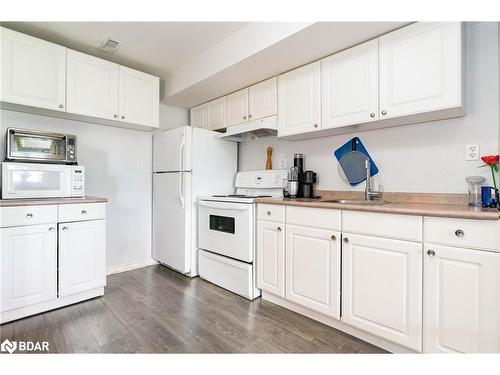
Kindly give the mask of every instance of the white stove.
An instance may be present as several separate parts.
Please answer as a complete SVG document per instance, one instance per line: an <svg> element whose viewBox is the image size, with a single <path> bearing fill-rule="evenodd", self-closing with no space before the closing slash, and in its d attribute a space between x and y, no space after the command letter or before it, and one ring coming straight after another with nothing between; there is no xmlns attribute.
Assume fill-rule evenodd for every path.
<svg viewBox="0 0 500 375"><path fill-rule="evenodd" d="M252 300L260 295L260 291L256 286L256 269L254 265L256 241L256 216L255 199L262 197L283 197L283 190L286 185L288 170L271 170L266 171L239 172L236 177L235 186L235 194L229 195L216 195L209 197L202 197L198 199L199 210L198 214L199 222L198 230L199 266L199 273L200 277Z"/></svg>

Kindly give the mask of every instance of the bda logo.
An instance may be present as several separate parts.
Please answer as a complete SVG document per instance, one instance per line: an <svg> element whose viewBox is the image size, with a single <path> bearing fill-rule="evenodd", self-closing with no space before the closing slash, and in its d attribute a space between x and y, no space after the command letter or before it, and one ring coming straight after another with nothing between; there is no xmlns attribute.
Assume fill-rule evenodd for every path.
<svg viewBox="0 0 500 375"><path fill-rule="evenodd" d="M17 348L17 342L12 342L7 339L5 340L4 340L0 346L0 350L3 352L8 352L12 354Z"/></svg>

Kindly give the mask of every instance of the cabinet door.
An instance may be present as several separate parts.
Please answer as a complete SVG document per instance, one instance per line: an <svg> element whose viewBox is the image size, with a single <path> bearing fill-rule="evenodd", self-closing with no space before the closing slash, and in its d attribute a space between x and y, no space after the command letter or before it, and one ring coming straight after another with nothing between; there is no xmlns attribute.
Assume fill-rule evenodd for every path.
<svg viewBox="0 0 500 375"><path fill-rule="evenodd" d="M409 348L420 352L422 347L422 244L404 241L350 234L343 234L342 261L343 278L342 319L346 323Z"/></svg>
<svg viewBox="0 0 500 375"><path fill-rule="evenodd" d="M285 267L284 238L284 228L281 224L263 221L258 221L257 230L257 257L256 261L257 267L257 287L263 290L277 295L284 298L285 294L284 267Z"/></svg>
<svg viewBox="0 0 500 375"><path fill-rule="evenodd" d="M142 72L121 66L119 68L119 112L120 120L127 122L153 127L159 127L159 78Z"/></svg>
<svg viewBox="0 0 500 375"><path fill-rule="evenodd" d="M248 121L248 88L244 89L226 96L226 125L227 127L243 123Z"/></svg>
<svg viewBox="0 0 500 375"><path fill-rule="evenodd" d="M319 61L278 76L278 136L284 136L309 132L321 129L321 66Z"/></svg>
<svg viewBox="0 0 500 375"><path fill-rule="evenodd" d="M249 112L248 116L249 120L255 120L278 114L277 113L277 76L249 87Z"/></svg>
<svg viewBox="0 0 500 375"><path fill-rule="evenodd" d="M419 22L385 35L379 38L380 88L380 118L388 118L460 106L462 105L463 55L463 25L459 23L446 22L442 23L435 23Z"/></svg>
<svg viewBox="0 0 500 375"><path fill-rule="evenodd" d="M196 107L190 109L190 122L191 126L196 127L203 128L207 128L208 119L207 118L207 104L203 104Z"/></svg>
<svg viewBox="0 0 500 375"><path fill-rule="evenodd" d="M111 62L72 50L67 50L67 108L68 112L107 119L118 120L118 96L119 90L118 86L119 70L119 66Z"/></svg>
<svg viewBox="0 0 500 375"><path fill-rule="evenodd" d="M1 27L1 34L1 92L0 97L1 101L61 111L65 111L66 69L66 48L49 42Z"/></svg>
<svg viewBox="0 0 500 375"><path fill-rule="evenodd" d="M443 352L460 352L467 353L490 352L499 352L499 326L500 312L499 308L500 274L500 254L483 251L431 245L426 245L425 266L425 288L424 351L428 353Z"/></svg>
<svg viewBox="0 0 500 375"><path fill-rule="evenodd" d="M322 60L322 129L333 128L349 125L370 122L378 119L378 38L331 56Z"/></svg>
<svg viewBox="0 0 500 375"><path fill-rule="evenodd" d="M62 223L59 224L59 296L63 297L74 294L101 287L105 285L105 267L106 247L105 220L95 220L82 222Z"/></svg>
<svg viewBox="0 0 500 375"><path fill-rule="evenodd" d="M340 232L290 225L286 225L286 298L311 309L340 320L340 269L341 265Z"/></svg>
<svg viewBox="0 0 500 375"><path fill-rule="evenodd" d="M223 98L216 99L212 101L207 104L208 108L208 129L212 130L216 130L221 129L226 127L226 97L221 97Z"/></svg>
<svg viewBox="0 0 500 375"><path fill-rule="evenodd" d="M0 229L1 251L0 256L1 286L0 311L6 311L51 300L57 298L57 243L56 224L38 225L6 228Z"/></svg>

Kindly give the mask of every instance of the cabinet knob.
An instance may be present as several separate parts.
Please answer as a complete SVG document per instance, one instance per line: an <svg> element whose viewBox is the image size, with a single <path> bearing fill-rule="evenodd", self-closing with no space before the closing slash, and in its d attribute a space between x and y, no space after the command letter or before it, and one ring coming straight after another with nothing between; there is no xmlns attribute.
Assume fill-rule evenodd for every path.
<svg viewBox="0 0 500 375"><path fill-rule="evenodd" d="M26 218L30 218L29 219L33 218L33 214L31 213L27 213L26 216Z"/></svg>
<svg viewBox="0 0 500 375"><path fill-rule="evenodd" d="M52 232L56 229L54 227L50 227L48 230L50 232Z"/></svg>
<svg viewBox="0 0 500 375"><path fill-rule="evenodd" d="M63 104L59 104L59 108L62 109L64 108Z"/></svg>
<svg viewBox="0 0 500 375"><path fill-rule="evenodd" d="M386 110L382 110L381 113L381 114L385 116L387 113L387 111Z"/></svg>
<svg viewBox="0 0 500 375"><path fill-rule="evenodd" d="M463 230L459 229L458 229L454 232L457 237L464 237L465 234Z"/></svg>
<svg viewBox="0 0 500 375"><path fill-rule="evenodd" d="M243 119L246 120L246 116L243 116Z"/></svg>
<svg viewBox="0 0 500 375"><path fill-rule="evenodd" d="M370 113L370 117L373 118L375 117L375 113L371 112L373 113Z"/></svg>
<svg viewBox="0 0 500 375"><path fill-rule="evenodd" d="M268 210L266 213L268 216L271 216L271 211Z"/></svg>
<svg viewBox="0 0 500 375"><path fill-rule="evenodd" d="M67 231L69 228L66 226L65 225L62 229L63 231Z"/></svg>
<svg viewBox="0 0 500 375"><path fill-rule="evenodd" d="M125 119L125 116L123 115L122 114L121 119Z"/></svg>
<svg viewBox="0 0 500 375"><path fill-rule="evenodd" d="M280 232L282 231L281 227L277 227L277 231Z"/></svg>
<svg viewBox="0 0 500 375"><path fill-rule="evenodd" d="M349 239L346 237L344 238L343 239L344 244L345 243L349 243Z"/></svg>
<svg viewBox="0 0 500 375"><path fill-rule="evenodd" d="M316 128L319 126L316 122L313 126Z"/></svg>
<svg viewBox="0 0 500 375"><path fill-rule="evenodd" d="M113 117L116 118L119 116L116 114L115 113Z"/></svg>
<svg viewBox="0 0 500 375"><path fill-rule="evenodd" d="M82 215L86 215L87 213L87 211L86 210L82 210L81 213Z"/></svg>
<svg viewBox="0 0 500 375"><path fill-rule="evenodd" d="M248 117L249 119L253 117L252 116L251 114L248 114Z"/></svg>
<svg viewBox="0 0 500 375"><path fill-rule="evenodd" d="M332 235L331 238L334 242L336 240L336 236L334 235Z"/></svg>
<svg viewBox="0 0 500 375"><path fill-rule="evenodd" d="M427 255L431 257L435 256L435 251L433 250L428 250L427 253Z"/></svg>

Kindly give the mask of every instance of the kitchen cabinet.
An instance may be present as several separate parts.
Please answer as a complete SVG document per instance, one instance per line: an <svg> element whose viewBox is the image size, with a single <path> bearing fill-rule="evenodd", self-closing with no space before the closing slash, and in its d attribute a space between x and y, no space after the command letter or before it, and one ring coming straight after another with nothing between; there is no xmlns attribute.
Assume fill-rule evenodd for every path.
<svg viewBox="0 0 500 375"><path fill-rule="evenodd" d="M283 224L259 220L257 227L257 287L263 290L285 298L285 282L284 278L285 258L285 233Z"/></svg>
<svg viewBox="0 0 500 375"><path fill-rule="evenodd" d="M159 128L159 78L124 66L119 66L119 119L127 122Z"/></svg>
<svg viewBox="0 0 500 375"><path fill-rule="evenodd" d="M93 220L89 221L66 223L59 223L59 295L63 297L99 287L105 285L105 245L106 241L104 220Z"/></svg>
<svg viewBox="0 0 500 375"><path fill-rule="evenodd" d="M340 271L341 263L340 232L328 230L286 224L286 271L286 299L339 320L340 318Z"/></svg>
<svg viewBox="0 0 500 375"><path fill-rule="evenodd" d="M113 120L117 120L119 112L118 104L119 88L119 65L111 62L72 50L67 50L67 111L78 114L95 117Z"/></svg>
<svg viewBox="0 0 500 375"><path fill-rule="evenodd" d="M1 83L0 98L1 102L7 102L59 111L65 111L66 101L66 48L34 37L1 27Z"/></svg>
<svg viewBox="0 0 500 375"><path fill-rule="evenodd" d="M285 136L315 131L321 129L321 62L317 61L281 75L278 78L278 136Z"/></svg>
<svg viewBox="0 0 500 375"><path fill-rule="evenodd" d="M422 345L422 243L412 242L346 233L342 233L343 238L342 279L342 318L344 322L365 331L381 337L416 351L421 351Z"/></svg>
<svg viewBox="0 0 500 375"><path fill-rule="evenodd" d="M205 128L207 128L208 124L208 110L207 105L206 103L190 109L190 125L194 127Z"/></svg>
<svg viewBox="0 0 500 375"><path fill-rule="evenodd" d="M325 58L321 61L322 99L322 129L328 129L378 120L378 38Z"/></svg>
<svg viewBox="0 0 500 375"><path fill-rule="evenodd" d="M246 88L226 96L226 107L225 111L226 121L226 126L228 127L242 123L248 121L248 96L249 90Z"/></svg>
<svg viewBox="0 0 500 375"><path fill-rule="evenodd" d="M248 102L248 106L249 110L248 117L250 121L272 116L277 114L277 77L274 77L249 87Z"/></svg>
<svg viewBox="0 0 500 375"><path fill-rule="evenodd" d="M380 118L382 119L428 112L450 108L461 108L464 104L464 92L463 88L464 74L464 24L457 22L418 22L379 37L379 62Z"/></svg>
<svg viewBox="0 0 500 375"><path fill-rule="evenodd" d="M207 104L208 123L207 124L209 130L217 130L222 129L226 127L226 98L222 97L214 100L208 103Z"/></svg>
<svg viewBox="0 0 500 375"><path fill-rule="evenodd" d="M18 308L48 301L57 297L57 235L55 223L37 225L5 228L0 229L1 252L0 254L1 286L0 311L4 312Z"/></svg>

